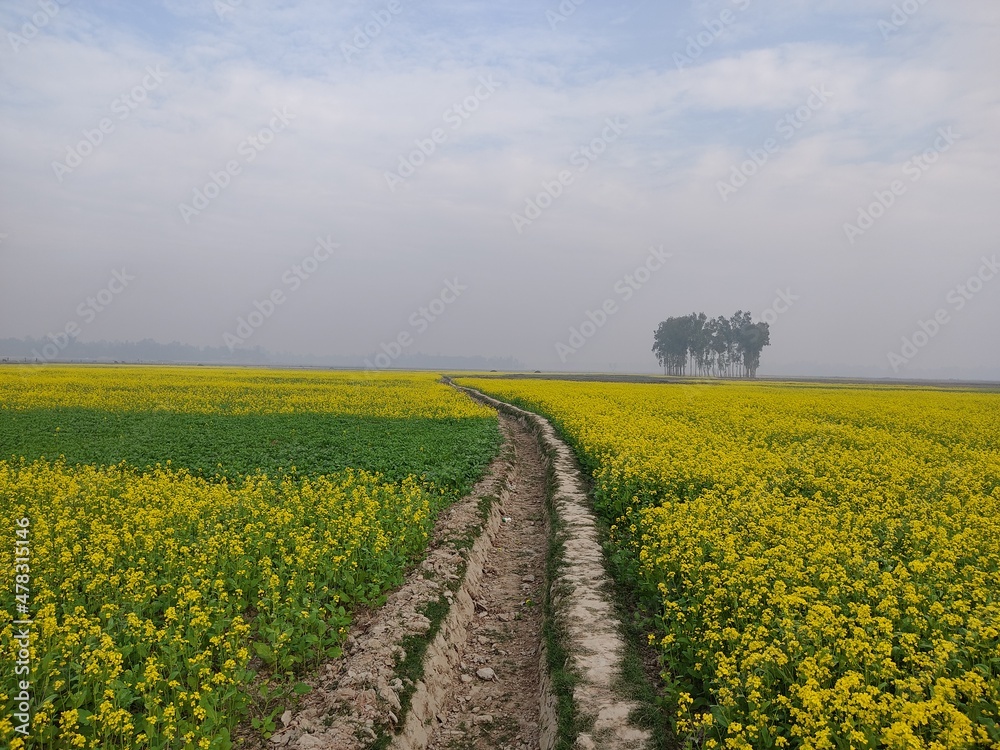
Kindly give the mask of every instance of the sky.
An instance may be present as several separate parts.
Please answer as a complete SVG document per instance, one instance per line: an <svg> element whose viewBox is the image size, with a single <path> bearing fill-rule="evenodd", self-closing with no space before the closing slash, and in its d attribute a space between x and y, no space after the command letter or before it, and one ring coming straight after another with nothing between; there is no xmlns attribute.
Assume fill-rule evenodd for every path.
<svg viewBox="0 0 1000 750"><path fill-rule="evenodd" d="M1000 4L992 0L708 0L697 2L382 0L352 2L0 0L0 338L72 335L82 341L151 339L318 356L382 354L383 366L412 354L514 356L532 370L656 371L651 334L660 320L699 310L712 317L747 310L772 329L759 374L1000 379L1000 44Z"/></svg>

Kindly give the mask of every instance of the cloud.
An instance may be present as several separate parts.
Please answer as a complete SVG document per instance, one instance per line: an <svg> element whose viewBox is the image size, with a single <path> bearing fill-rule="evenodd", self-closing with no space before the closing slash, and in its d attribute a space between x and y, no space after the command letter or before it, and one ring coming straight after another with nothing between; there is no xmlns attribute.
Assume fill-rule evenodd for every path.
<svg viewBox="0 0 1000 750"><path fill-rule="evenodd" d="M220 17L212 3L172 0L139 14L124 6L67 4L27 46L0 51L0 233L0 338L59 331L79 301L124 263L139 277L115 309L87 330L93 337L173 340L216 345L253 301L280 284L281 272L330 232L344 251L254 337L254 344L306 354L368 353L405 326L407 315L453 275L469 280L469 293L419 344L443 353L512 355L543 368L558 363L553 345L651 245L669 244L678 262L575 356L572 366L647 362L649 333L660 318L697 309L717 314L743 307L766 309L777 288L798 284L804 300L776 323L770 367L835 355L845 368L885 368L879 357L918 310L935 305L935 283L955 277L998 236L992 193L1000 151L995 10L980 3L929 3L886 41L876 25L892 14L892 3L752 4L691 66L679 71L672 56L689 34L735 3L711 3L682 11L640 2L624 11L586 3L553 30L541 5L517 2L493 8L462 2L335 4L241 2ZM855 248L845 241L842 226L934 138L938 127L951 125L964 137ZM819 85L834 94L730 202L721 201L716 183L775 133L779 119L795 113ZM557 174L574 169L573 184L520 236L510 219ZM52 171L105 117L115 126L61 183ZM400 188L391 190L385 176L439 129L446 135ZM580 172L572 156L600 136L608 117L624 119L629 128ZM995 303L984 295L948 336L988 335ZM178 206L191 203L234 161L240 169L188 223ZM114 106L159 66L166 78L122 118ZM445 114L474 95L484 75L500 85L455 127ZM0 10L0 25L16 30L39 6L19 1ZM929 367L956 361L943 336L920 360ZM999 367L996 355L970 345L962 350L969 367ZM268 137L276 110L289 113L288 126ZM902 266L912 284L896 284ZM863 344L842 330L864 331Z"/></svg>

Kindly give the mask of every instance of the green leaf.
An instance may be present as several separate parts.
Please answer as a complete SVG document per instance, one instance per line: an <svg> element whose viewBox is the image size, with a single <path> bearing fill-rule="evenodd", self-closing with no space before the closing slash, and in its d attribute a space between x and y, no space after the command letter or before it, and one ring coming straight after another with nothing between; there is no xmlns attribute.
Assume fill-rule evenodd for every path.
<svg viewBox="0 0 1000 750"><path fill-rule="evenodd" d="M273 664L275 660L275 656L274 652L270 646L261 642L255 642L253 645L255 651L260 658L267 664Z"/></svg>

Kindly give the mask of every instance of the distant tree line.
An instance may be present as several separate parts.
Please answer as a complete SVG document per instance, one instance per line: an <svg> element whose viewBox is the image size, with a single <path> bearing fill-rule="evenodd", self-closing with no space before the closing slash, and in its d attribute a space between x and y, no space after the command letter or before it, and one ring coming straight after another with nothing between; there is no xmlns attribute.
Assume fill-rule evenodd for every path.
<svg viewBox="0 0 1000 750"><path fill-rule="evenodd" d="M704 376L755 378L763 349L770 343L769 325L765 322L754 323L749 312L739 311L729 319L723 317L709 318L703 313L694 313L681 317L672 317L660 323L654 334L653 352L666 375L683 376L689 374Z"/></svg>
<svg viewBox="0 0 1000 750"><path fill-rule="evenodd" d="M365 357L358 355L309 355L268 351L259 346L230 349L226 346L197 346L175 342L164 344L148 338L137 342L109 341L83 341L63 335L51 334L45 338L0 338L0 363L93 362L214 364L323 367L365 369ZM524 370L526 365L512 357L427 355L415 352L393 362L391 367L400 369L505 370L513 371Z"/></svg>

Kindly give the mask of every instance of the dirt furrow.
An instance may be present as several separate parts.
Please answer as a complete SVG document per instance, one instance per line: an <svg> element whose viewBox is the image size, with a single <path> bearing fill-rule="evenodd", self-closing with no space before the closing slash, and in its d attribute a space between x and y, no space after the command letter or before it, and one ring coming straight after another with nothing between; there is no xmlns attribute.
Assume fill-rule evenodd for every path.
<svg viewBox="0 0 1000 750"><path fill-rule="evenodd" d="M556 531L551 540L552 548L559 551L548 581L554 639L566 657L561 669L573 676L571 708L575 730L561 729L565 732L576 732L574 747L580 750L638 750L649 747L652 739L649 730L636 725L632 720L639 706L622 683L627 647L613 597L614 585L606 570L599 525L591 504L586 485L571 448L561 440L552 424L539 415L502 402L470 389L463 389L477 399L498 409L501 414L523 420L541 447L542 453L551 464L552 482L550 508ZM548 721L556 696L547 693L543 717ZM556 740L555 734L546 732L542 743L548 750ZM548 673L543 670L543 678L549 683ZM564 707L557 707L562 717Z"/></svg>
<svg viewBox="0 0 1000 750"><path fill-rule="evenodd" d="M471 493L440 515L426 558L381 608L359 613L348 637L343 658L325 665L309 682L313 689L296 708L283 712L280 728L266 743L246 742L243 747L294 748L298 750L357 750L389 746L398 750L481 748L539 748L542 685L541 642L545 563L548 547L548 528L545 514L546 464L535 435L521 421L502 414L499 422L506 441L505 449Z"/></svg>
<svg viewBox="0 0 1000 750"><path fill-rule="evenodd" d="M476 611L464 645L460 647L461 661L447 676L447 702L439 713L429 746L430 750L536 750L540 745L540 667L542 635L542 606L548 531L545 509L546 465L535 436L519 422L502 416L507 421L516 456L509 494L501 506L502 520L483 566L483 576L475 602Z"/></svg>

